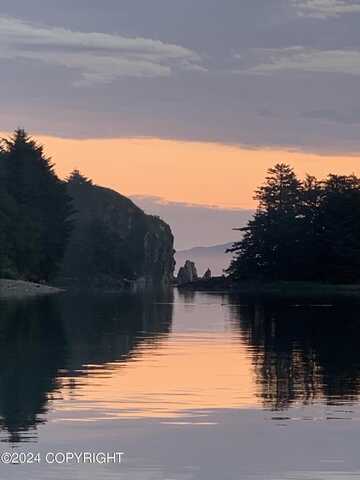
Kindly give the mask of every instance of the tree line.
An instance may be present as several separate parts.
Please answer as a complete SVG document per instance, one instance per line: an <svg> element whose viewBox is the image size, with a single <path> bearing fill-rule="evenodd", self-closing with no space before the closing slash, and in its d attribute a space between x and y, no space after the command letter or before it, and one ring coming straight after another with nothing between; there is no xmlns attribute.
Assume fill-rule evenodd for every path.
<svg viewBox="0 0 360 480"><path fill-rule="evenodd" d="M334 283L355 283L360 281L360 179L354 175L330 175L323 181L309 175L303 180L299 180L291 166L281 163L268 170L265 182L255 193L255 198L258 202L256 213L245 228L238 229L244 233L242 239L229 250L235 255L227 272L233 280L280 281L314 281Z"/></svg>
<svg viewBox="0 0 360 480"><path fill-rule="evenodd" d="M17 278L38 281L47 281L54 276L61 262L72 227L71 217L73 212L71 200L67 193L66 183L56 176L53 163L45 154L42 146L37 144L23 129L17 129L11 138L2 140L0 146L0 277Z"/></svg>
<svg viewBox="0 0 360 480"><path fill-rule="evenodd" d="M360 179L354 175L330 175L323 181L309 175L303 180L299 180L291 167L285 164L278 164L269 170L265 182L254 194L259 205L254 216L245 228L240 229L243 233L242 239L234 244L231 250L235 255L227 272L233 280L286 281L316 281L338 283L355 283L360 281ZM96 195L96 203L104 196L103 203L108 201L104 188L97 191L90 181L75 171L70 176L67 181L60 180L55 173L52 161L46 155L42 146L38 144L22 129L17 129L11 137L0 142L0 277L15 278L37 281L48 281L54 277L61 266L68 242L74 228L74 198L78 200L78 209ZM101 260L101 264L107 264L104 260L109 250L117 250L121 242L112 240L112 227L108 225L103 236L93 230L88 240L84 237L79 252L91 239L91 258ZM145 233L155 228L151 221L132 205L135 220L139 217L139 226L134 231L130 246L143 239ZM131 254L122 246L123 253L116 268L116 274L130 275L124 266L124 257L132 258L132 264L136 263L140 247ZM118 210L130 208L128 199L117 195ZM95 217L90 226L100 223ZM83 214L77 221L81 228ZM105 247L110 241L111 249Z"/></svg>
<svg viewBox="0 0 360 480"><path fill-rule="evenodd" d="M0 140L0 278L7 278L62 283L66 282L83 284L87 282L102 286L106 281L109 285L126 286L138 280L169 283L173 272L173 237L169 226L158 218L147 215L129 199L114 191L98 186L75 169L65 180L58 179L51 159L45 153L43 147L36 142L22 129L17 129L10 138Z"/></svg>

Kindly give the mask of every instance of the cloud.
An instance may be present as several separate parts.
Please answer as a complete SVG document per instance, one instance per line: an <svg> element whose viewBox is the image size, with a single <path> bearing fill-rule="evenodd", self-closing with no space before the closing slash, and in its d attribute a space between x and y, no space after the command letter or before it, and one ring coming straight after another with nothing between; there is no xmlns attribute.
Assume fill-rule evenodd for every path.
<svg viewBox="0 0 360 480"><path fill-rule="evenodd" d="M346 110L339 111L332 109L324 108L326 109L319 109L307 111L301 114L303 118L313 119L318 120L316 119L323 120L329 122L333 122L346 125L360 125L360 108L354 108Z"/></svg>
<svg viewBox="0 0 360 480"><path fill-rule="evenodd" d="M148 213L159 216L169 223L175 236L176 245L176 249L181 250L197 246L206 246L218 244L222 244L238 240L240 235L239 231L234 231L233 228L245 226L254 213L254 210L244 209L235 209L218 207L209 205L201 205L182 202L170 202L155 196L133 195L131 197L134 202Z"/></svg>
<svg viewBox="0 0 360 480"><path fill-rule="evenodd" d="M298 15L303 16L308 16L316 18L325 19L333 17L339 17L340 15L352 13L360 13L360 4L358 1L350 0L291 0L297 10Z"/></svg>
<svg viewBox="0 0 360 480"><path fill-rule="evenodd" d="M237 73L268 74L279 72L294 71L320 73L336 73L354 75L360 75L360 50L348 49L340 50L324 50L296 46L292 47L275 49L251 49L242 55L235 55L240 64L239 68L235 70Z"/></svg>
<svg viewBox="0 0 360 480"><path fill-rule="evenodd" d="M141 37L129 38L116 34L89 32L91 33L79 32L56 27L38 26L12 17L0 17L0 58L9 60L18 59L41 62L68 68L79 72L80 78L77 84L84 85L91 85L99 83L109 83L122 76L139 77L157 77L170 76L176 69L187 70L206 70L202 67L200 56L192 50L176 45Z"/></svg>

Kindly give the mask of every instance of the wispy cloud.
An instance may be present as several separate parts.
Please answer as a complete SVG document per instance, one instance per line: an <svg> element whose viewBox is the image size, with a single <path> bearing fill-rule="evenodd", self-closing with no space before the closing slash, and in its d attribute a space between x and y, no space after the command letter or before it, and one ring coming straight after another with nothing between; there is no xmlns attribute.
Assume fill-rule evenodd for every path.
<svg viewBox="0 0 360 480"><path fill-rule="evenodd" d="M77 83L83 85L90 85L98 83L108 83L122 76L145 77L155 77L168 76L177 70L203 70L200 57L196 52L180 46L146 38L129 38L116 34L78 32L56 27L40 26L28 23L18 19L0 16L0 59L22 59L47 63L77 70L80 77Z"/></svg>
<svg viewBox="0 0 360 480"><path fill-rule="evenodd" d="M276 49L252 49L240 55L235 55L240 67L234 70L238 73L265 74L269 74L279 72L292 71L322 73L339 73L353 75L360 75L360 50L349 49L345 50L322 50L295 46L295 47Z"/></svg>
<svg viewBox="0 0 360 480"><path fill-rule="evenodd" d="M360 12L360 5L359 1L353 0L291 0L297 10L298 15L303 16L307 16L324 19L333 17L337 17L344 14Z"/></svg>

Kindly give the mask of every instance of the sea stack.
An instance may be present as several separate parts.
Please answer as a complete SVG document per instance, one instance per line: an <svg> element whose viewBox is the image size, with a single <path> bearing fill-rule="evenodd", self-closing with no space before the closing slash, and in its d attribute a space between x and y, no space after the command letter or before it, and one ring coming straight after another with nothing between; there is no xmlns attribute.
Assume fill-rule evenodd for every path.
<svg viewBox="0 0 360 480"><path fill-rule="evenodd" d="M184 265L184 266L180 268L177 277L177 283L180 285L193 282L199 279L196 267L194 262L187 260Z"/></svg>

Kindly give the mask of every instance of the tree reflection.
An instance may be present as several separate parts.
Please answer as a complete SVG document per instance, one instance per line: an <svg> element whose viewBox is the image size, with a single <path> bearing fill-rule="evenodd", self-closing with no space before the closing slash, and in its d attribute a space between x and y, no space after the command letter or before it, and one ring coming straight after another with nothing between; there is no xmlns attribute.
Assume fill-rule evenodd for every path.
<svg viewBox="0 0 360 480"><path fill-rule="evenodd" d="M171 329L173 301L172 292L160 292L153 296L140 295L134 296L68 296L38 298L34 300L1 302L0 310L0 426L9 436L2 441L18 442L32 440L36 434L36 426L46 421L45 415L49 407L49 401L58 394L64 377L68 377L68 387L72 390L76 389L76 377L97 373L86 365L103 365L114 361L125 362L136 355L138 347L144 342L148 342L151 348L156 348L162 337L167 335Z"/></svg>
<svg viewBox="0 0 360 480"><path fill-rule="evenodd" d="M65 362L65 335L61 321L60 313L52 301L48 297L40 301L14 302L1 304L0 337L0 405L1 426L9 433L9 441L14 442L33 438L29 434L39 423L43 422L43 415L47 410L48 395L58 387L57 372Z"/></svg>
<svg viewBox="0 0 360 480"><path fill-rule="evenodd" d="M358 306L348 304L309 306L286 305L279 303L258 303L248 306L232 306L233 319L243 338L249 345L258 380L261 387L261 396L265 406L274 409L285 409L295 402L307 404L323 398L329 403L350 402L358 398L360 389L360 354L358 348L360 329Z"/></svg>

